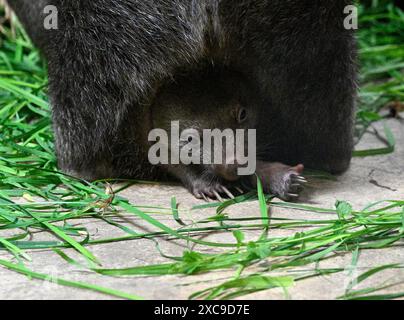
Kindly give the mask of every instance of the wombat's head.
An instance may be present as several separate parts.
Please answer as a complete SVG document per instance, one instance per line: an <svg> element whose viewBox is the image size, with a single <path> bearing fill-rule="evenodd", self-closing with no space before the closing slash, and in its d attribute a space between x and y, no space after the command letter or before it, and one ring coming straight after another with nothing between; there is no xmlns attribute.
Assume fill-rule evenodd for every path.
<svg viewBox="0 0 404 320"><path fill-rule="evenodd" d="M170 138L168 146L170 158L177 150L181 164L198 166L203 174L211 174L230 181L238 180L240 173L239 168L251 166L251 159L254 163L254 167L247 174L252 174L255 170L255 131L258 109L258 99L256 93L247 79L241 75L227 70L205 72L201 74L195 74L179 77L173 82L161 88L157 95L152 111L153 127L165 130Z"/></svg>

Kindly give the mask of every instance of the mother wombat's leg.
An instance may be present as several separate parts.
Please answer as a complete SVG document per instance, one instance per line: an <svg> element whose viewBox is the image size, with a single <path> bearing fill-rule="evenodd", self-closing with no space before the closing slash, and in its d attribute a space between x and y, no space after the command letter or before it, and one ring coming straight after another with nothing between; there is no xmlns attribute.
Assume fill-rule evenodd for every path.
<svg viewBox="0 0 404 320"><path fill-rule="evenodd" d="M152 1L120 2L119 7L114 0L95 0L91 1L66 1L61 14L61 29L57 34L58 43L49 56L50 90L54 112L54 122L59 162L62 169L69 171L74 170L81 176L93 178L108 176L109 172L98 171L93 168L109 168L109 159L113 158L110 148L129 107L135 107L138 102L148 95L159 79L171 76L176 67L194 64L201 57L204 47L203 39L204 25L202 9L185 1L181 7L168 2Z"/></svg>
<svg viewBox="0 0 404 320"><path fill-rule="evenodd" d="M340 173L347 169L351 160L353 144L353 122L356 93L356 44L352 30L345 29L344 22L347 16L344 12L345 7L353 2L349 0L310 1L294 0L254 1L250 0L229 7L230 12L222 10L225 23L229 30L239 30L233 34L238 44L244 44L235 59L249 74L253 74L261 84L261 92L268 102L267 107L278 114L283 130L280 134L282 145L277 145L272 154L267 154L264 160L279 161L291 164L302 163L308 168L324 170L333 173ZM273 136L271 122L264 109L260 126L264 131L263 135Z"/></svg>
<svg viewBox="0 0 404 320"><path fill-rule="evenodd" d="M53 124L55 132L57 156L60 169L76 176L88 179L108 177L113 153L111 149L128 109L134 107L145 98L149 96L156 82L171 75L176 67L192 65L202 56L204 49L204 29L208 19L201 5L184 0L177 3L165 1L68 0L70 1L56 1L58 12L58 29L47 33L45 54L49 64L49 92L53 113ZM26 1L26 6L33 6L34 1ZM25 6L19 15L29 12Z"/></svg>
<svg viewBox="0 0 404 320"><path fill-rule="evenodd" d="M44 22L47 15L44 10L46 6L51 5L55 6L58 2L58 0L6 0L6 4L8 4L17 15L22 24L25 26L27 32L37 47L38 47L44 50L47 42L48 34L51 30L46 30L44 26Z"/></svg>

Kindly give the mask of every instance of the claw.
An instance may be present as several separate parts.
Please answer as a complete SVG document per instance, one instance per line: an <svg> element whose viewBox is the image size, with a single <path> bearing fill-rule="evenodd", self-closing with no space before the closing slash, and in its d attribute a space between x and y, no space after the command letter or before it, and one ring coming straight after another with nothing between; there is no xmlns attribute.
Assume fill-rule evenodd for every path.
<svg viewBox="0 0 404 320"><path fill-rule="evenodd" d="M289 197L293 198L297 198L300 196L297 194L289 193L285 194Z"/></svg>
<svg viewBox="0 0 404 320"><path fill-rule="evenodd" d="M234 199L235 197L226 187L222 186L221 188L223 192L227 194L231 199Z"/></svg>
<svg viewBox="0 0 404 320"><path fill-rule="evenodd" d="M244 191L240 188L238 187L234 187L240 194L244 194Z"/></svg>
<svg viewBox="0 0 404 320"><path fill-rule="evenodd" d="M224 202L223 198L222 198L216 190L214 190L213 193L215 195L216 199L220 201L220 202Z"/></svg>
<svg viewBox="0 0 404 320"><path fill-rule="evenodd" d="M206 196L203 192L202 195L202 196L206 202L211 202L209 198L207 197Z"/></svg>

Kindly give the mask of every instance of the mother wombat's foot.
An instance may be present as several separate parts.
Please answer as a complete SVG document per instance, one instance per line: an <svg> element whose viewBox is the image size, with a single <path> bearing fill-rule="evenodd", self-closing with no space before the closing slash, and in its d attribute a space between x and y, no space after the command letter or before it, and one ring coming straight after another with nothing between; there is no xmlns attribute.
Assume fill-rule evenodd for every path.
<svg viewBox="0 0 404 320"><path fill-rule="evenodd" d="M303 164L300 164L294 167L288 166L281 163L261 162L261 161L257 163L256 173L261 180L264 192L272 194L286 201L297 200L307 181L302 175L304 168ZM256 188L256 176L250 176L250 183Z"/></svg>

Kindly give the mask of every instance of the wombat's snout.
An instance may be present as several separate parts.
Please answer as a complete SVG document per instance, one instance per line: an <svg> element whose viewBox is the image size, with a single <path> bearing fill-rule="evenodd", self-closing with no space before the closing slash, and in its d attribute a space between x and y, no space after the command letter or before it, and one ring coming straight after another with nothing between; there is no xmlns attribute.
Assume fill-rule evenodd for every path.
<svg viewBox="0 0 404 320"><path fill-rule="evenodd" d="M238 170L239 166L236 160L232 161L228 161L228 163L222 164L217 164L213 165L213 170L217 176L218 176L228 181L235 181L239 179Z"/></svg>

